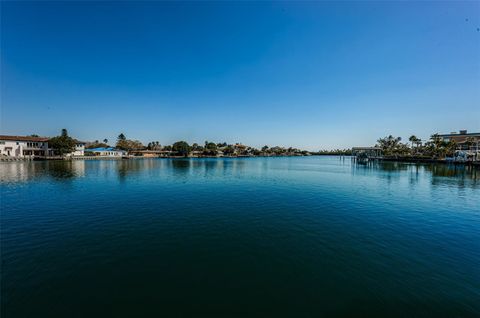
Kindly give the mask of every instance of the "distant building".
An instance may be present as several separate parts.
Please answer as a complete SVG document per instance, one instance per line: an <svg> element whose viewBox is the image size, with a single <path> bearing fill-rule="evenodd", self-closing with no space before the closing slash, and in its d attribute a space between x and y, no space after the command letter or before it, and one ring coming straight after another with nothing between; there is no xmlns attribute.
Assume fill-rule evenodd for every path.
<svg viewBox="0 0 480 318"><path fill-rule="evenodd" d="M352 150L352 154L353 156L370 158L371 157L380 157L384 154L382 148L378 147L353 147Z"/></svg>
<svg viewBox="0 0 480 318"><path fill-rule="evenodd" d="M49 146L48 142L50 138L46 137L18 136L0 135L0 156L4 156L18 158L27 158L51 156L55 155L54 149ZM85 143L77 140L75 140L75 150L71 153L67 154L67 156L84 156Z"/></svg>
<svg viewBox="0 0 480 318"><path fill-rule="evenodd" d="M84 156L84 154L86 142L82 142L82 141L75 140L76 144L75 145L75 150L69 155L78 156Z"/></svg>
<svg viewBox="0 0 480 318"><path fill-rule="evenodd" d="M130 155L148 158L165 157L171 155L172 152L169 150L152 150L145 149L141 150L132 150L127 153Z"/></svg>
<svg viewBox="0 0 480 318"><path fill-rule="evenodd" d="M128 153L126 151L110 147L99 147L101 148L97 148L85 149L85 152L90 152L97 156L98 156L119 157L124 156Z"/></svg>
<svg viewBox="0 0 480 318"><path fill-rule="evenodd" d="M454 141L456 142L458 150L465 150L480 151L480 133L468 133L467 130L460 130L459 133L453 132L449 134L442 134L438 136L445 142ZM472 140L472 145L468 145L468 140Z"/></svg>
<svg viewBox="0 0 480 318"><path fill-rule="evenodd" d="M48 142L49 138L43 137L15 136L0 135L0 155L4 156L20 158L38 156L46 156L50 155L50 150L48 146Z"/></svg>

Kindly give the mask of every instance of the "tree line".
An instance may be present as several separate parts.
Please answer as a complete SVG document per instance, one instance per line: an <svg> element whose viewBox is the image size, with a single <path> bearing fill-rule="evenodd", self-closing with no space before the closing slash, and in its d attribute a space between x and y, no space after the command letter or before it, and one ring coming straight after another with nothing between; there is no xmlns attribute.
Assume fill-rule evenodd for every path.
<svg viewBox="0 0 480 318"><path fill-rule="evenodd" d="M279 147L281 146L270 147L266 145L260 149L253 147L240 144L229 144L225 142L218 143L210 141L206 141L203 145L196 143L190 144L185 141L178 141L170 145L163 146L157 141L152 141L145 145L138 140L128 139L124 133L118 135L115 145L115 148L131 152L139 151L141 150L166 151L175 153L179 156L187 156L192 154L206 156L216 156L220 153L224 155L242 155L247 156L272 155L305 155L309 153L306 151L291 147ZM108 139L104 139L102 143L97 140L94 142L87 144L86 149L89 149L101 147L110 147L108 144Z"/></svg>
<svg viewBox="0 0 480 318"><path fill-rule="evenodd" d="M444 158L453 156L459 145L453 140L446 141L437 134L432 134L428 140L424 142L414 135L410 136L407 143L403 143L401 137L395 137L391 135L378 139L376 146L381 148L385 156L411 156L435 158ZM468 136L464 144L469 148L475 144L474 138Z"/></svg>
<svg viewBox="0 0 480 318"><path fill-rule="evenodd" d="M266 145L259 149L249 146L238 144L217 143L206 140L203 146L196 143L190 144L185 141L178 141L170 145L163 146L157 141L149 142L146 146L137 140L127 139L125 134L121 133L117 138L115 148L127 151L144 150L161 150L173 152L180 156L187 156L193 153L205 156L215 156L219 153L226 155L261 156L304 155L352 155L352 149L321 150L317 152L310 152L291 147L287 148L278 146L272 147ZM444 158L448 156L453 156L459 145L453 140L446 141L437 134L432 134L428 140L424 142L414 135L410 136L407 142L402 142L402 138L390 135L377 140L376 147L381 148L385 156L410 156L436 158ZM67 129L62 129L60 135L49 139L49 145L57 155L63 155L74 151L77 141L68 135ZM110 147L106 138L101 142L97 140L86 145L86 150L101 147ZM470 147L474 145L475 141L473 137L467 137L464 145Z"/></svg>

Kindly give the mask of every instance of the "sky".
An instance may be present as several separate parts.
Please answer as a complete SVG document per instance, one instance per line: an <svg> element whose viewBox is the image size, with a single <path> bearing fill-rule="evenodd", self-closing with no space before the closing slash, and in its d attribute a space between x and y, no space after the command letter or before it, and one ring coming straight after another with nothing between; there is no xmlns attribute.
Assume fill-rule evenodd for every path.
<svg viewBox="0 0 480 318"><path fill-rule="evenodd" d="M311 150L371 146L381 137L391 134L406 139L413 134L425 140L435 132L447 133L461 129L480 132L480 2L405 2L145 2L107 1L6 2L1 1L1 91L0 134L55 136L65 127L72 136L84 141L108 139L112 144L120 133L143 142L158 141L164 145L180 140L202 143L206 140L231 143L239 142L257 147L281 145Z"/></svg>

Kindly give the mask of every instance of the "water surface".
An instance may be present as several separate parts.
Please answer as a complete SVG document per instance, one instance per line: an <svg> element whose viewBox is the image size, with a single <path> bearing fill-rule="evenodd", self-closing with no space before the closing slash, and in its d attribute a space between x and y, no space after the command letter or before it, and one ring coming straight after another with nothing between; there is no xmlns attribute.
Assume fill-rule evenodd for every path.
<svg viewBox="0 0 480 318"><path fill-rule="evenodd" d="M13 162L0 164L1 250L1 317L106 317L164 316L171 317L200 316L316 317L321 316L456 316L461 317L480 316L480 171L466 167L390 163L359 165L338 157L297 157L293 158L197 159L158 159L111 161L41 162Z"/></svg>

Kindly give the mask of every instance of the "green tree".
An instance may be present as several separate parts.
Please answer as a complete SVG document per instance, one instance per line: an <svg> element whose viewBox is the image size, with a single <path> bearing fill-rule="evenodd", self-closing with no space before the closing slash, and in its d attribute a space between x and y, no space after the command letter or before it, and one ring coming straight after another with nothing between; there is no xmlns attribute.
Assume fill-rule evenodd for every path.
<svg viewBox="0 0 480 318"><path fill-rule="evenodd" d="M217 153L217 144L214 144L216 143L206 141L205 143L204 152L205 155L215 156Z"/></svg>
<svg viewBox="0 0 480 318"><path fill-rule="evenodd" d="M126 136L122 133L120 133L117 138L116 148L123 150L128 150L128 146Z"/></svg>
<svg viewBox="0 0 480 318"><path fill-rule="evenodd" d="M130 140L126 139L124 140L119 140L116 145L116 148L123 150L129 151L136 150L140 150L145 148L143 144L140 141L136 140Z"/></svg>
<svg viewBox="0 0 480 318"><path fill-rule="evenodd" d="M176 152L181 156L187 157L190 152L191 148L187 142L183 141L177 141L179 142L175 142L172 146L172 150Z"/></svg>
<svg viewBox="0 0 480 318"><path fill-rule="evenodd" d="M445 146L446 150L446 154L451 157L453 156L457 148L457 144L455 140L449 140L446 144Z"/></svg>
<svg viewBox="0 0 480 318"><path fill-rule="evenodd" d="M224 151L223 149L224 154L231 155L235 152L235 150L233 146L231 145L227 145L224 149Z"/></svg>
<svg viewBox="0 0 480 318"><path fill-rule="evenodd" d="M412 144L412 148L413 150L415 143L416 145L419 140L420 139L415 136L415 135L413 135L409 137L409 140Z"/></svg>
<svg viewBox="0 0 480 318"><path fill-rule="evenodd" d="M217 149L217 145L215 143L211 142L210 142L208 143L207 143L205 147L206 149L207 150L212 151L216 151Z"/></svg>
<svg viewBox="0 0 480 318"><path fill-rule="evenodd" d="M148 142L147 149L150 150L161 150L161 146L159 142L157 141L153 141L149 143Z"/></svg>
<svg viewBox="0 0 480 318"><path fill-rule="evenodd" d="M106 144L108 144L108 139L106 138L102 141Z"/></svg>
<svg viewBox="0 0 480 318"><path fill-rule="evenodd" d="M444 141L440 136L440 135L436 133L430 136L430 140L429 141L425 143L424 152L426 154L434 158L444 158L448 151L449 143Z"/></svg>
<svg viewBox="0 0 480 318"><path fill-rule="evenodd" d="M467 137L464 143L468 148L469 151L470 149L475 143L475 139L472 137Z"/></svg>
<svg viewBox="0 0 480 318"><path fill-rule="evenodd" d="M395 153L395 149L401 141L401 137L395 137L391 135L388 136L383 138L378 139L377 142L377 146L381 148L382 148L384 154L387 155L391 155Z"/></svg>
<svg viewBox="0 0 480 318"><path fill-rule="evenodd" d="M62 129L61 134L62 135L58 136L52 138L48 140L49 145L54 151L57 154L63 156L66 154L73 152L75 149L75 140L69 136L68 137L68 133L66 129Z"/></svg>

